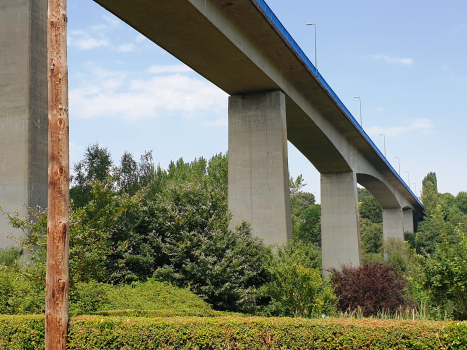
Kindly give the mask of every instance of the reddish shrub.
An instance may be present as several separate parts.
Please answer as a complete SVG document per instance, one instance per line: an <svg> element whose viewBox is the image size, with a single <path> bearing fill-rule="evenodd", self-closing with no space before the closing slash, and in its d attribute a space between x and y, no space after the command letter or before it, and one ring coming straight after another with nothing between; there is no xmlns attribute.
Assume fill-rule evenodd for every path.
<svg viewBox="0 0 467 350"><path fill-rule="evenodd" d="M405 280L397 270L391 265L376 263L366 263L357 267L342 265L340 271L333 268L333 284L338 298L337 303L338 308L342 311L353 311L360 307L365 317L375 315L380 311L395 313L399 307L407 307L409 302L405 297L403 291L407 284Z"/></svg>

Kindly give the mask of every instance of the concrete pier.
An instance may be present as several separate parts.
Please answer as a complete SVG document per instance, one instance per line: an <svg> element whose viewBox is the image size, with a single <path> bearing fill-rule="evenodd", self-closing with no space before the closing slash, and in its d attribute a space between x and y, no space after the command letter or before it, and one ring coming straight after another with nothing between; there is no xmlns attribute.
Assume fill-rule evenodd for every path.
<svg viewBox="0 0 467 350"><path fill-rule="evenodd" d="M413 209L409 208L404 208L403 211L403 225L404 233L408 232L409 233L414 233L414 214Z"/></svg>
<svg viewBox="0 0 467 350"><path fill-rule="evenodd" d="M331 268L340 269L341 264L351 264L357 267L361 262L361 249L357 186L356 175L352 172L343 173L321 174L321 210L322 244L322 254L323 274L327 276L327 271Z"/></svg>
<svg viewBox="0 0 467 350"><path fill-rule="evenodd" d="M399 208L395 209L383 209L383 236L385 241L389 238L394 238L404 240L404 230L402 213L402 209Z"/></svg>
<svg viewBox="0 0 467 350"><path fill-rule="evenodd" d="M47 98L47 0L8 0L0 6L0 195L0 204L6 212L19 211L21 216L26 214L25 206L34 207L38 205L44 208L47 206L47 130L48 123ZM16 242L7 236L21 238L22 232L11 228L1 215L0 220L0 248L15 246Z"/></svg>
<svg viewBox="0 0 467 350"><path fill-rule="evenodd" d="M250 95L238 95L229 97L229 153L228 196L229 208L233 215L231 226L234 227L244 221L251 223L253 234L263 239L265 244L281 244L292 238L292 234L287 149L287 137L285 95L281 92L276 91L266 93Z"/></svg>

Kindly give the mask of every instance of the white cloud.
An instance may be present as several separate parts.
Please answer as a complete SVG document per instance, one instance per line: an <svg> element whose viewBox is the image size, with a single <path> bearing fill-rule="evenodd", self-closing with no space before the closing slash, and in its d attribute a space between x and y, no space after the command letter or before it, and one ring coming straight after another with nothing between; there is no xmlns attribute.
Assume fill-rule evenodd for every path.
<svg viewBox="0 0 467 350"><path fill-rule="evenodd" d="M374 126L365 130L370 135L374 135L385 134L386 137L393 137L402 134L415 131L419 131L427 135L434 133L434 126L429 119L413 119L415 120L405 121L402 126L388 127Z"/></svg>
<svg viewBox="0 0 467 350"><path fill-rule="evenodd" d="M107 39L100 39L92 38L85 34L86 35L79 35L78 39L72 36L68 38L68 43L69 45L77 47L82 50L86 50L101 47L107 47L111 45L110 41Z"/></svg>
<svg viewBox="0 0 467 350"><path fill-rule="evenodd" d="M384 111L384 108L380 107L376 109L378 110L376 111L380 112Z"/></svg>
<svg viewBox="0 0 467 350"><path fill-rule="evenodd" d="M134 50L136 48L134 44L133 43L129 43L129 44L120 45L117 49L117 52L130 52Z"/></svg>
<svg viewBox="0 0 467 350"><path fill-rule="evenodd" d="M180 73L191 72L192 70L191 68L185 65L181 64L179 65L170 65L162 66L158 65L152 66L147 70L147 72L152 74L169 73Z"/></svg>
<svg viewBox="0 0 467 350"><path fill-rule="evenodd" d="M375 59L386 61L388 63L393 63L397 64L410 65L413 63L413 59L409 58L401 58L398 56L390 56L379 54L375 55L370 56Z"/></svg>
<svg viewBox="0 0 467 350"><path fill-rule="evenodd" d="M207 81L179 74L152 76L128 72L109 71L97 66L89 66L89 72L81 77L81 86L70 91L70 108L72 115L78 118L91 118L103 116L113 116L128 119L154 118L164 115L176 115L188 118L194 118L201 114L211 116L224 114L227 104L227 95L219 89Z"/></svg>

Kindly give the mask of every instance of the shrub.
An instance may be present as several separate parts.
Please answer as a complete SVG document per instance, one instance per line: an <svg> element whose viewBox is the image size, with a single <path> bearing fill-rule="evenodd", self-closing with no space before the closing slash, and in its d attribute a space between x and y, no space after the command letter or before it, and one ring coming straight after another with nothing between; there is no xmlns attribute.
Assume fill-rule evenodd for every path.
<svg viewBox="0 0 467 350"><path fill-rule="evenodd" d="M374 262L375 263L366 263L357 267L342 265L340 271L333 269L332 271L333 275L332 279L338 299L337 306L342 311L353 311L361 307L364 316L372 316L384 311L394 313L398 308L408 306L409 302L404 295L404 290L407 285L406 281L396 269L391 265Z"/></svg>
<svg viewBox="0 0 467 350"><path fill-rule="evenodd" d="M320 254L311 243L293 242L292 243L279 248L276 254L269 260L268 271L270 274L271 281L265 285L263 289L272 299L272 305L275 313L281 316L298 317L317 317L324 313L328 315L331 311L331 303L335 298L330 283L322 278L319 266Z"/></svg>
<svg viewBox="0 0 467 350"><path fill-rule="evenodd" d="M23 253L23 250L18 248L8 248L4 249L0 249L0 267L10 267L16 265Z"/></svg>
<svg viewBox="0 0 467 350"><path fill-rule="evenodd" d="M10 268L2 268L0 271L0 314L16 314L39 313L44 312L45 300L45 294L43 289L39 286L39 287L24 275Z"/></svg>
<svg viewBox="0 0 467 350"><path fill-rule="evenodd" d="M88 316L71 318L67 344L69 349L168 349L186 350L197 349L213 350L230 349L246 349L250 350L275 349L288 349L292 350L305 349L339 349L343 350L364 349L452 349L465 350L467 341L467 323L392 321L340 319L321 320L262 318L234 318L230 317L214 318L156 318L152 319L142 318ZM0 349L44 350L44 316L0 316Z"/></svg>

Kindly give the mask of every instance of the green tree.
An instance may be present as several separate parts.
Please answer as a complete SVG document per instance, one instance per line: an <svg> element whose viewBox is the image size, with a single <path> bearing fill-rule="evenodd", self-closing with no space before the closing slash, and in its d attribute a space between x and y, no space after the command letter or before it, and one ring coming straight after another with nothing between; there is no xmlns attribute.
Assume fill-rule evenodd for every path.
<svg viewBox="0 0 467 350"><path fill-rule="evenodd" d="M429 172L422 182L422 194L421 199L423 204L425 208L425 213L427 217L431 217L433 214L436 208L440 203L440 196L437 189L437 183L436 174L432 172Z"/></svg>
<svg viewBox="0 0 467 350"><path fill-rule="evenodd" d="M370 194L363 197L363 199L359 206L360 219L367 219L374 223L382 223L382 208L374 196Z"/></svg>
<svg viewBox="0 0 467 350"><path fill-rule="evenodd" d="M120 225L125 214L134 210L141 205L142 192L132 196L125 194L117 195L99 180L89 185L91 199L84 206L70 211L69 265L70 273L70 285L79 282L87 282L91 280L102 282L107 282L111 276L106 266L107 260L115 248L112 244L111 237ZM22 243L24 249L30 252L28 260L29 267L28 271L37 285L44 285L45 281L47 242L46 238L47 222L47 211L29 209L29 215L22 218L15 215L6 214L11 225L24 231L26 237Z"/></svg>
<svg viewBox="0 0 467 350"><path fill-rule="evenodd" d="M310 206L302 212L299 218L299 222L295 233L294 234L294 238L299 241L311 243L318 247L321 247L321 205L317 204Z"/></svg>
<svg viewBox="0 0 467 350"><path fill-rule="evenodd" d="M453 243L449 227L445 226L444 229L442 242L438 245L436 251L432 254L428 255L424 264L425 276L424 285L435 304L443 309L451 312L456 319L467 320L467 238L464 232L457 226L454 231L457 243Z"/></svg>
<svg viewBox="0 0 467 350"><path fill-rule="evenodd" d="M363 253L371 253L376 254L381 252L381 248L383 243L383 228L381 223L376 223L366 218L360 220L361 229L361 233L362 249Z"/></svg>
<svg viewBox="0 0 467 350"><path fill-rule="evenodd" d="M456 198L457 206L462 212L463 213L467 215L467 192L459 192Z"/></svg>
<svg viewBox="0 0 467 350"><path fill-rule="evenodd" d="M430 182L434 185L434 187L435 191L438 192L437 180L436 173L434 172L429 172L426 176L422 181L422 187L427 185L429 181Z"/></svg>
<svg viewBox="0 0 467 350"><path fill-rule="evenodd" d="M106 182L113 166L111 155L107 148L101 147L100 147L98 143L86 147L83 160L74 165L74 169L75 175L71 176L71 180L70 199L72 200L74 207L81 207L88 203L92 198L91 191L92 183L99 181L111 186L113 184L107 184Z"/></svg>

